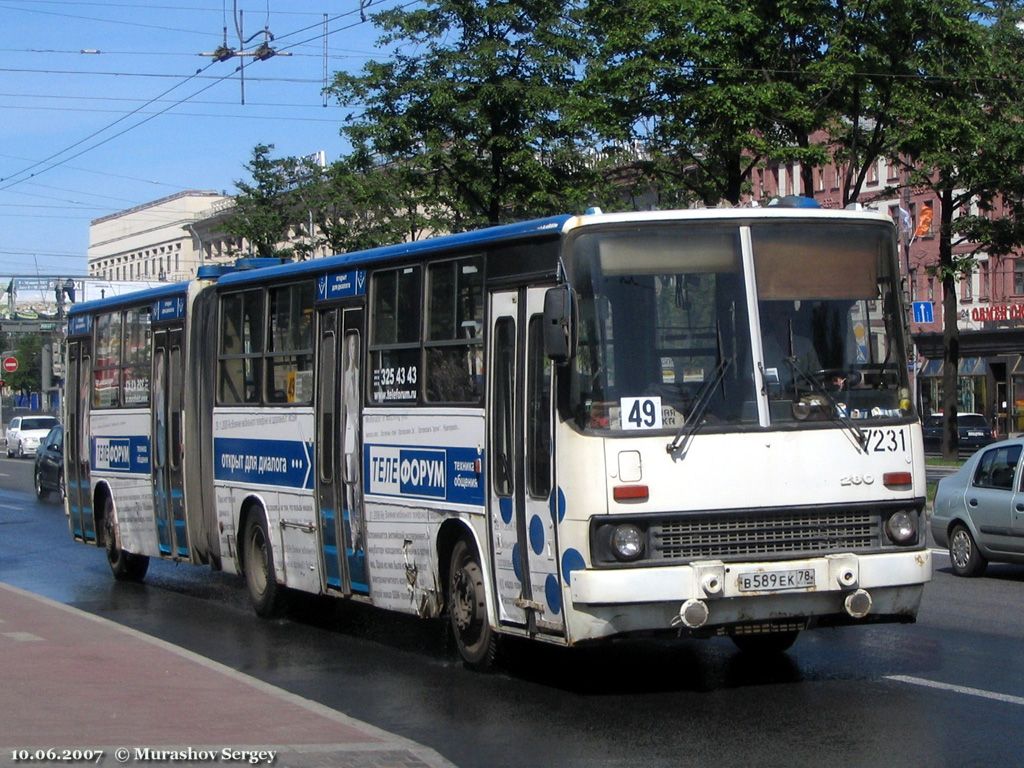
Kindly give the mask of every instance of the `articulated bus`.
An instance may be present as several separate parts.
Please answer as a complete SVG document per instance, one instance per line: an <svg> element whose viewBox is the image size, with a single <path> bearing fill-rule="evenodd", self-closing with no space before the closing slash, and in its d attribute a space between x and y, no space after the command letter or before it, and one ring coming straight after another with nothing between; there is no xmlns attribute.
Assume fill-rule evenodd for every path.
<svg viewBox="0 0 1024 768"><path fill-rule="evenodd" d="M500 639L509 634L567 646L614 637L658 633L674 637L730 636L742 650L782 652L807 628L877 622L913 622L932 567L923 524L926 493L921 428L910 394L895 228L879 213L779 207L561 216L297 263L209 268L188 282L74 306L69 312L66 391L66 509L73 538L104 548L116 579L141 580L152 557L242 574L257 614L278 615L290 591L331 595L424 617L448 616L461 657L472 667L491 664Z"/></svg>

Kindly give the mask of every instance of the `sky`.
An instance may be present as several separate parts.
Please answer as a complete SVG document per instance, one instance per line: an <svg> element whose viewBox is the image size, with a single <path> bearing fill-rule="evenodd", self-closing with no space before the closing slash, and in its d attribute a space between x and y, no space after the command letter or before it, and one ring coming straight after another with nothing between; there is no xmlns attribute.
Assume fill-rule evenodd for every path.
<svg viewBox="0 0 1024 768"><path fill-rule="evenodd" d="M325 100L321 89L336 71L358 71L371 59L387 59L387 52L375 46L380 31L368 20L371 13L409 0L373 0L360 11L359 0L58 0L0 0L0 179L0 275L85 275L90 221L189 189L234 193L236 180L249 180L245 167L256 144L274 145L273 157L300 156L323 150L329 163L348 150L340 132L345 116L359 108ZM264 28L274 35L270 45L280 54L263 61L241 56L218 62L204 54L224 44L226 26L228 47L251 52L265 39ZM236 22L240 17L243 35L252 42L240 45ZM244 100L238 68L244 62ZM324 16L328 17L325 56Z"/></svg>

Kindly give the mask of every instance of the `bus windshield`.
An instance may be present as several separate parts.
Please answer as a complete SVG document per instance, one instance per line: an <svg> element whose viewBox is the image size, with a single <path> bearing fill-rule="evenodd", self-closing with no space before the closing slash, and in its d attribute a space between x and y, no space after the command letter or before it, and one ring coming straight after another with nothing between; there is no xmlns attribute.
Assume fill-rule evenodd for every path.
<svg viewBox="0 0 1024 768"><path fill-rule="evenodd" d="M733 221L708 223L680 222L582 232L571 243L572 280L579 302L578 348L572 367L569 403L575 423L584 430L677 430L690 417L705 429L718 430L854 420L861 424L911 417L892 228L876 221ZM744 233L749 232L749 258L743 258Z"/></svg>

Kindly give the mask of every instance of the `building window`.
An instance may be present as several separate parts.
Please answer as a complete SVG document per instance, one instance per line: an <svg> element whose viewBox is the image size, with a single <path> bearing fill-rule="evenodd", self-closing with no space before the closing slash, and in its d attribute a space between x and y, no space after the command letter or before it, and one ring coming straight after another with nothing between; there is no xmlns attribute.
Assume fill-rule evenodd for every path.
<svg viewBox="0 0 1024 768"><path fill-rule="evenodd" d="M1020 259L1016 259L1014 262L1014 295L1024 295L1024 260Z"/></svg>
<svg viewBox="0 0 1024 768"><path fill-rule="evenodd" d="M960 285L960 301L965 302L973 302L973 296L972 275L969 274L961 278Z"/></svg>
<svg viewBox="0 0 1024 768"><path fill-rule="evenodd" d="M983 261L978 264L979 280L979 300L986 301L989 299L989 288L990 266L988 261Z"/></svg>

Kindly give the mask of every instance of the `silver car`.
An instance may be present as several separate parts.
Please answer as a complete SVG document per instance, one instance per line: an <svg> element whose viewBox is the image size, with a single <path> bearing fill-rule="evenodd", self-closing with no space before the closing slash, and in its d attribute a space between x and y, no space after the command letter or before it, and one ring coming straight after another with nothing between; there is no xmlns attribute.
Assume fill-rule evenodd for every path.
<svg viewBox="0 0 1024 768"><path fill-rule="evenodd" d="M959 576L977 576L983 573L989 561L1024 563L1024 473L1021 469L1024 439L1011 439L994 443L980 450L967 460L957 472L940 480L936 493L931 522L931 531L936 544L949 548L953 571Z"/></svg>
<svg viewBox="0 0 1024 768"><path fill-rule="evenodd" d="M20 458L26 456L35 455L41 441L58 422L53 416L21 416L12 418L6 431L6 449L8 457L16 456Z"/></svg>

